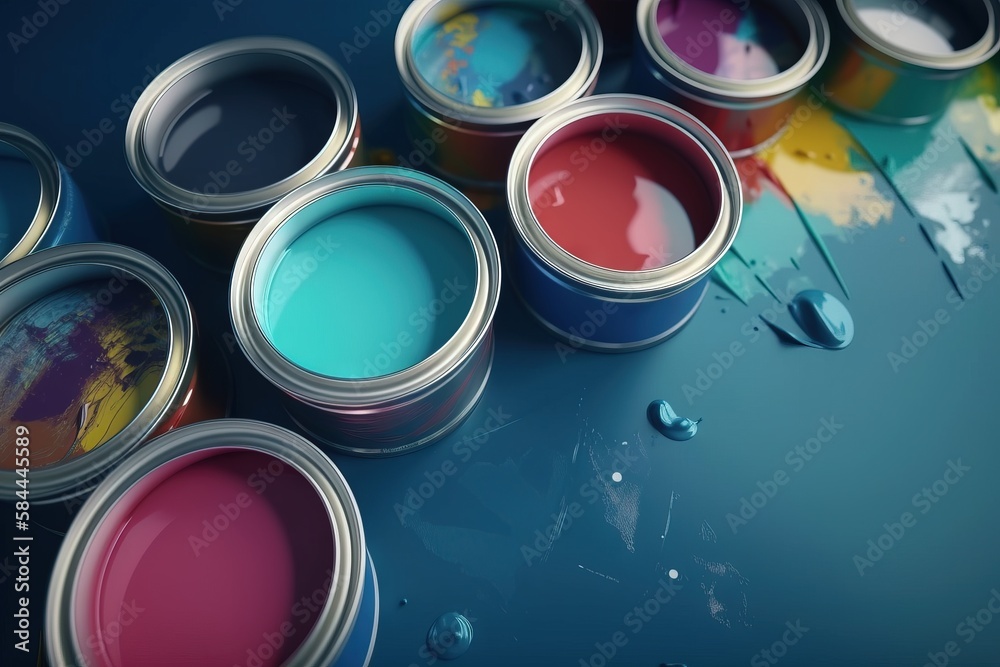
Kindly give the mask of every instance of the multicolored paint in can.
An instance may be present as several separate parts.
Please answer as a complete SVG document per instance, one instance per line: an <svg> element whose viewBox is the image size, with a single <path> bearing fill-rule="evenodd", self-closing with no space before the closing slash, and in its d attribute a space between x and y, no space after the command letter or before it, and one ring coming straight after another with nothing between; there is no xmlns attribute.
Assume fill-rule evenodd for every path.
<svg viewBox="0 0 1000 667"><path fill-rule="evenodd" d="M996 0L909 0L902 2L891 0L836 0L838 49L831 58L831 71L825 84L831 102L847 111L871 120L907 124L921 124L940 116L957 92L965 75L994 56L1000 49L1000 6Z"/></svg>
<svg viewBox="0 0 1000 667"><path fill-rule="evenodd" d="M0 268L37 250L64 244L99 241L99 236L79 190L69 173L46 145L33 135L20 128L0 122Z"/></svg>
<svg viewBox="0 0 1000 667"><path fill-rule="evenodd" d="M230 292L230 307L236 339L253 365L288 397L287 411L310 436L345 452L365 456L399 455L436 441L458 426L476 405L489 377L493 354L492 322L499 298L500 266L496 242L482 214L457 190L430 175L397 167L360 167L326 176L298 189L273 207L253 230L237 260Z"/></svg>
<svg viewBox="0 0 1000 667"><path fill-rule="evenodd" d="M638 32L632 73L634 90L679 105L703 121L723 142L732 154L738 157L752 154L778 137L801 102L806 87L826 61L830 42L829 26L824 13L815 0L700 0L696 2L677 0L640 0L637 9Z"/></svg>
<svg viewBox="0 0 1000 667"><path fill-rule="evenodd" d="M178 60L158 75L140 96L130 116L126 132L126 154L131 171L140 186L171 214L173 227L184 247L197 259L212 267L229 269L250 228L273 203L297 187L317 177L356 164L362 149L356 90L345 72L325 53L299 41L275 37L252 37L223 41L198 50Z"/></svg>
<svg viewBox="0 0 1000 667"><path fill-rule="evenodd" d="M599 95L570 104L540 120L528 131L515 152L508 181L507 194L514 233L507 259L516 291L529 311L545 328L572 347L608 352L629 351L652 346L673 335L693 316L706 291L710 272L730 248L738 229L742 212L742 193L734 162L718 138L689 113L655 99L630 95Z"/></svg>
<svg viewBox="0 0 1000 667"><path fill-rule="evenodd" d="M0 384L4 389L0 404L0 491L12 498L18 477L15 470L29 463L33 503L67 502L87 494L102 476L150 438L181 425L226 414L226 403L204 389L212 384L198 379L195 323L187 298L179 284L159 262L136 250L112 244L75 244L39 251L0 270ZM15 454L14 432L29 438L31 449L27 461Z"/></svg>
<svg viewBox="0 0 1000 667"><path fill-rule="evenodd" d="M488 0L415 0L403 15L396 33L395 49L397 66L407 94L407 129L417 155L406 156L406 167L422 168L425 164L449 180L468 186L502 188L509 160L518 141L529 125L549 111L593 92L603 55L603 39L595 17L580 0L521 0L499 3Z"/></svg>
<svg viewBox="0 0 1000 667"><path fill-rule="evenodd" d="M98 667L144 667L150 665L254 665L258 667L366 667L373 651L378 621L378 587L357 503L344 477L327 456L301 436L276 426L247 420L216 420L182 428L162 436L124 462L94 491L70 527L58 555L49 588L45 633L47 656L53 665L92 665Z"/></svg>

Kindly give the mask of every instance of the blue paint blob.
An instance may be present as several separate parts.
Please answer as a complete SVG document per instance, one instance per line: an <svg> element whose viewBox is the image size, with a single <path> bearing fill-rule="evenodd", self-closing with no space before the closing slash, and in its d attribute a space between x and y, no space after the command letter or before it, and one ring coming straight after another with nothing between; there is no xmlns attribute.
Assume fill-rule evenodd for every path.
<svg viewBox="0 0 1000 667"><path fill-rule="evenodd" d="M550 25L545 13L534 9L503 5L480 7L429 23L416 35L413 45L414 60L420 76L437 91L459 103L480 107L503 107L528 103L552 93L570 77L580 58L580 41L570 30L571 21Z"/></svg>
<svg viewBox="0 0 1000 667"><path fill-rule="evenodd" d="M428 632L426 644L432 653L441 660L451 660L461 657L470 647L473 635L472 625L466 617L456 612L449 612L440 616L432 625Z"/></svg>
<svg viewBox="0 0 1000 667"><path fill-rule="evenodd" d="M691 439L698 433L698 426L702 419L694 420L684 417L679 417L670 404L664 400L655 400L648 405L647 412L647 417L651 425L660 433L670 439L677 441L686 441Z"/></svg>
<svg viewBox="0 0 1000 667"><path fill-rule="evenodd" d="M41 198L41 180L37 170L23 153L9 144L0 140L0 258L6 256L21 239L27 231L35 216Z"/></svg>
<svg viewBox="0 0 1000 667"><path fill-rule="evenodd" d="M789 303L788 308L794 320L802 330L806 337L798 336L777 324L764 319L765 323L780 336L787 341L810 347L833 350L846 348L853 341L855 330L853 319L845 305L833 295L820 290L810 289L797 293Z"/></svg>

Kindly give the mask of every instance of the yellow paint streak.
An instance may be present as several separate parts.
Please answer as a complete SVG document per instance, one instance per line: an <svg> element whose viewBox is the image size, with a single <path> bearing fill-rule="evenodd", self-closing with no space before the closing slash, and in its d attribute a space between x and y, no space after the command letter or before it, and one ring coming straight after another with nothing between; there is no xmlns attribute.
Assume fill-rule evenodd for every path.
<svg viewBox="0 0 1000 667"><path fill-rule="evenodd" d="M831 111L820 109L801 127L790 128L780 141L761 155L788 193L806 212L826 216L838 227L850 227L864 224L875 225L884 220L891 219L895 202L878 190L875 179L871 173L857 170L852 162L852 151L857 155L860 149L847 131L834 120Z"/></svg>

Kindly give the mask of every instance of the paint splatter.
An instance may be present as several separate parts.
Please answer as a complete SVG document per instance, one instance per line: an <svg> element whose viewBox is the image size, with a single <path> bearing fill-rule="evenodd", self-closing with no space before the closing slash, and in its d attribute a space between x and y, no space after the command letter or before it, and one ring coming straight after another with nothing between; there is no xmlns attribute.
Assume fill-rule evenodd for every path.
<svg viewBox="0 0 1000 667"><path fill-rule="evenodd" d="M823 291L811 289L797 293L787 308L805 336L797 334L775 322L764 318L764 322L784 340L804 346L833 350L845 349L853 340L855 329L852 316L844 304L833 296Z"/></svg>
<svg viewBox="0 0 1000 667"><path fill-rule="evenodd" d="M692 420L688 418L679 416L668 402L664 400L654 400L647 408L647 418L651 425L660 433L671 440L680 441L686 441L691 439L697 434L699 425L703 419Z"/></svg>
<svg viewBox="0 0 1000 667"><path fill-rule="evenodd" d="M433 623L428 631L426 642L428 649L437 657L443 660L454 660L465 654L471 645L473 637L473 628L471 622L463 615L456 612L449 612L442 615Z"/></svg>
<svg viewBox="0 0 1000 667"><path fill-rule="evenodd" d="M700 535L703 541L714 543L717 543L717 534L707 521L703 520L700 529Z"/></svg>
<svg viewBox="0 0 1000 667"><path fill-rule="evenodd" d="M750 627L748 604L745 590L749 582L731 563L711 561L694 556L695 563L703 568L706 574L700 586L706 597L706 602L710 617L730 629L734 622Z"/></svg>
<svg viewBox="0 0 1000 667"><path fill-rule="evenodd" d="M988 173L994 176L1000 175L1000 105L998 105L998 93L1000 86L997 70L989 64L984 64L975 70L973 74L967 78L963 91L951 104L948 111L948 118L962 136L972 155Z"/></svg>
<svg viewBox="0 0 1000 667"><path fill-rule="evenodd" d="M168 324L164 310L150 289L135 280L110 299L98 300L99 295L108 294L107 281L96 280L61 289L22 310L0 329L0 385L5 388L0 401L0 425L5 431L20 423L28 427L33 435L32 466L41 467L79 456L107 442L129 424L149 401L162 377L168 349ZM11 469L14 463L13 438L4 438L0 445L0 468Z"/></svg>
<svg viewBox="0 0 1000 667"><path fill-rule="evenodd" d="M593 446L590 450L590 459L595 475L594 479L600 486L605 509L604 517L607 523L615 528L619 533L627 549L631 552L635 551L634 538L638 522L641 487L631 480L615 483L611 478L611 466L606 457L598 454Z"/></svg>

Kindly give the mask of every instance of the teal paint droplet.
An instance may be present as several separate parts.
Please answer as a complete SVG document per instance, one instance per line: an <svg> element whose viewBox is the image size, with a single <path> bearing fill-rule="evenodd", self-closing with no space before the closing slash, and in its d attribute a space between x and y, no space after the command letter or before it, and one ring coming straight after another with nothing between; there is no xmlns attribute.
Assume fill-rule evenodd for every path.
<svg viewBox="0 0 1000 667"><path fill-rule="evenodd" d="M452 660L461 657L470 648L473 635L473 629L469 620L461 614L454 612L449 612L442 615L433 623L428 632L426 642L427 646L434 655L443 660Z"/></svg>
<svg viewBox="0 0 1000 667"><path fill-rule="evenodd" d="M844 304L831 294L820 290L810 289L797 293L788 306L791 315L806 336L800 336L764 318L765 323L783 338L791 342L810 347L833 350L846 348L854 340L855 328L852 316Z"/></svg>
<svg viewBox="0 0 1000 667"><path fill-rule="evenodd" d="M688 441L698 433L698 426L702 420L692 420L688 418L678 416L670 404L664 400L655 400L648 405L647 412L647 417L651 425L664 436L675 441Z"/></svg>

